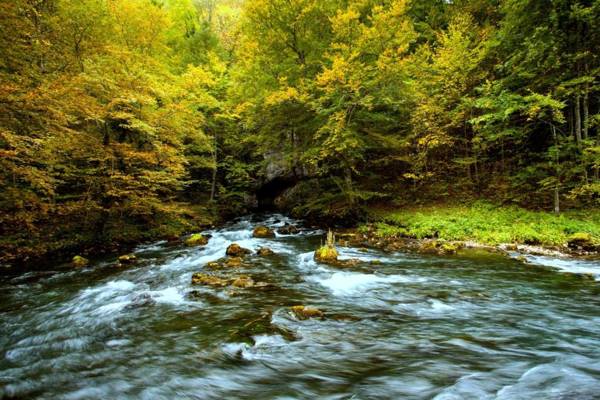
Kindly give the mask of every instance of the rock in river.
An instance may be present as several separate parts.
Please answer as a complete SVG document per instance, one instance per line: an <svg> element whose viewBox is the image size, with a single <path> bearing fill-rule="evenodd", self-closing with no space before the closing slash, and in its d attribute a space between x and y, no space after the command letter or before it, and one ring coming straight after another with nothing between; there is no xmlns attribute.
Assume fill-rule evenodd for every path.
<svg viewBox="0 0 600 400"><path fill-rule="evenodd" d="M292 313L300 320L305 320L311 318L320 318L324 317L324 313L317 308L304 306L305 305L298 305L296 306L292 306L291 309Z"/></svg>
<svg viewBox="0 0 600 400"><path fill-rule="evenodd" d="M208 239L201 234L200 233L196 233L196 234L191 235L185 242L187 246L203 246L207 244L208 243Z"/></svg>
<svg viewBox="0 0 600 400"><path fill-rule="evenodd" d="M257 226L253 231L253 237L258 238L271 238L275 237L275 234L273 230L265 226L260 225L262 226Z"/></svg>
<svg viewBox="0 0 600 400"><path fill-rule="evenodd" d="M81 267L85 266L89 264L89 260L81 256L77 255L73 257L72 261L72 265L75 267Z"/></svg>
<svg viewBox="0 0 600 400"><path fill-rule="evenodd" d="M241 257L247 254L249 254L252 252L248 249L244 248L239 245L235 243L234 243L227 247L226 253L228 256L237 257Z"/></svg>

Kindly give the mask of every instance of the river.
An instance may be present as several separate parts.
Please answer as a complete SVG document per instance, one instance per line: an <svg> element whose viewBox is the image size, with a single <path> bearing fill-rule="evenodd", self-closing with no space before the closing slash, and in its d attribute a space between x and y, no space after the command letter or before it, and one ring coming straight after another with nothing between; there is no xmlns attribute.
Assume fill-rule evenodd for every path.
<svg viewBox="0 0 600 400"><path fill-rule="evenodd" d="M279 215L243 218L208 233L212 236L206 248L193 248L161 242L136 248L139 264L125 268L114 267L114 259L98 259L80 270L63 264L49 270L2 276L0 283L0 398L77 399L440 399L600 399L600 282L561 272L570 269L600 272L600 263L533 258L528 265L501 255L475 251L458 256L443 257L340 248L342 257L361 259L361 264L343 269L316 264L312 254L323 238L322 232L305 228L298 234L267 239L252 239L252 227L260 223L274 227L297 222ZM238 289L191 286L192 273L202 271L204 264L224 256L226 247L234 242L253 250L266 245L277 254L270 257L247 256L250 265L237 272L271 284L270 288ZM299 320L290 313L290 306L304 304L324 310L326 318Z"/></svg>

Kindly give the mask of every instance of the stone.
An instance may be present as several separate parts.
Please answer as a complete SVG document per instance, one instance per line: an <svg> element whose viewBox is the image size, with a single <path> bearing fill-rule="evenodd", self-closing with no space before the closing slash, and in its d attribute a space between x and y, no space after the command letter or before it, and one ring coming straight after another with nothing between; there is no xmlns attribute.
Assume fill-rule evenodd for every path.
<svg viewBox="0 0 600 400"><path fill-rule="evenodd" d="M336 248L332 246L325 245L316 250L314 256L315 261L323 263L331 263L336 262L339 254Z"/></svg>
<svg viewBox="0 0 600 400"><path fill-rule="evenodd" d="M273 230L265 226L257 226L253 231L253 237L258 238L271 238L275 237L275 234Z"/></svg>
<svg viewBox="0 0 600 400"><path fill-rule="evenodd" d="M255 282L252 278L248 276L242 275L233 280L232 285L233 286L239 288L250 288L255 286Z"/></svg>
<svg viewBox="0 0 600 400"><path fill-rule="evenodd" d="M205 266L205 268L214 269L218 269L222 267L222 266L219 262L214 261L207 263Z"/></svg>
<svg viewBox="0 0 600 400"><path fill-rule="evenodd" d="M227 286L229 282L226 280L221 278L214 275L207 274L201 273L194 273L192 276L192 284L199 285L211 286L216 287L222 287Z"/></svg>
<svg viewBox="0 0 600 400"><path fill-rule="evenodd" d="M234 243L229 246L228 247L226 251L226 255L234 257L241 257L247 254L249 254L252 252L248 249L244 248L239 245L235 243Z"/></svg>
<svg viewBox="0 0 600 400"><path fill-rule="evenodd" d="M290 224L286 224L285 226L281 227L276 232L282 235L291 235L299 233L300 230L295 226Z"/></svg>
<svg viewBox="0 0 600 400"><path fill-rule="evenodd" d="M118 263L121 265L132 265L137 263L137 258L135 255L131 254L126 254L128 255L123 255L119 257L118 258Z"/></svg>
<svg viewBox="0 0 600 400"><path fill-rule="evenodd" d="M233 268L242 266L243 261L241 257L230 257L232 258L228 258L225 263L225 266Z"/></svg>
<svg viewBox="0 0 600 400"><path fill-rule="evenodd" d="M267 256L271 256L275 254L270 248L264 247L262 247L258 249L257 254L264 257Z"/></svg>
<svg viewBox="0 0 600 400"><path fill-rule="evenodd" d="M292 306L291 309L292 313L300 320L305 320L311 318L320 318L324 317L324 313L317 308L304 306L305 305L298 305L296 306Z"/></svg>
<svg viewBox="0 0 600 400"><path fill-rule="evenodd" d="M75 267L83 267L89 264L89 260L81 256L77 255L73 257L72 261L72 265Z"/></svg>
<svg viewBox="0 0 600 400"><path fill-rule="evenodd" d="M202 234L198 233L192 235L185 241L186 245L191 247L194 246L203 246L207 244L208 243L208 239L203 236Z"/></svg>
<svg viewBox="0 0 600 400"><path fill-rule="evenodd" d="M585 250L591 250L595 248L593 241L592 235L588 233L579 232L570 236L567 243L569 248L574 249L581 248Z"/></svg>

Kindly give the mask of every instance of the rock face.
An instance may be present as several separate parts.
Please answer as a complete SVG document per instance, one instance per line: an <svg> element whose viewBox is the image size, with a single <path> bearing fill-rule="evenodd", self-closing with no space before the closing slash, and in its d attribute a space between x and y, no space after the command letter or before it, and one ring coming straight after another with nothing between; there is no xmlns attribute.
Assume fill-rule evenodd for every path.
<svg viewBox="0 0 600 400"><path fill-rule="evenodd" d="M580 232L581 233L576 233L570 236L568 240L568 247L572 249L576 249L580 248L586 250L593 250L595 247L593 240L592 235L588 233L584 233Z"/></svg>
<svg viewBox="0 0 600 400"><path fill-rule="evenodd" d="M89 260L81 256L77 255L73 257L72 261L72 265L75 267L81 267L85 266L89 264Z"/></svg>
<svg viewBox="0 0 600 400"><path fill-rule="evenodd" d="M208 239L203 236L202 234L198 233L192 235L185 241L186 245L191 247L194 246L203 246L207 244L208 243Z"/></svg>
<svg viewBox="0 0 600 400"><path fill-rule="evenodd" d="M227 247L226 253L228 256L237 257L242 257L247 254L249 254L252 252L248 249L244 248L239 245L235 243L234 243Z"/></svg>
<svg viewBox="0 0 600 400"><path fill-rule="evenodd" d="M305 320L311 318L320 318L324 317L324 313L317 308L311 307L307 307L303 305L292 306L291 309L292 313L300 320Z"/></svg>
<svg viewBox="0 0 600 400"><path fill-rule="evenodd" d="M271 256L275 254L270 248L264 247L262 247L258 249L257 254L262 257Z"/></svg>
<svg viewBox="0 0 600 400"><path fill-rule="evenodd" d="M258 238L271 238L275 237L275 234L273 230L265 226L257 226L253 231L253 237Z"/></svg>

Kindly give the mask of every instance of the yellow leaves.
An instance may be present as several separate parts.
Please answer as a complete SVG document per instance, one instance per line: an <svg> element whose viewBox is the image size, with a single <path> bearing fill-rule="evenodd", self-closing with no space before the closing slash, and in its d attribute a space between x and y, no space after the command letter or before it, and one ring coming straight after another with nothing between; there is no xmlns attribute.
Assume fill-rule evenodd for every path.
<svg viewBox="0 0 600 400"><path fill-rule="evenodd" d="M268 106L273 106L290 101L305 102L308 98L306 94L301 94L296 88L287 86L285 88L275 91L268 95L265 99L265 104Z"/></svg>

